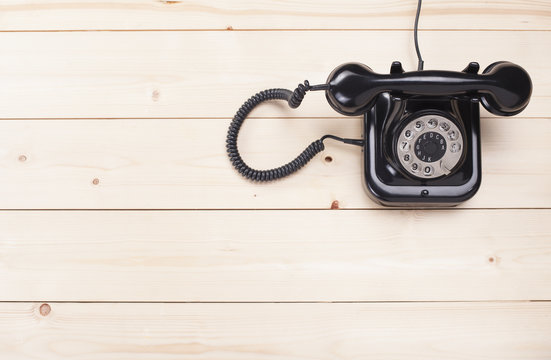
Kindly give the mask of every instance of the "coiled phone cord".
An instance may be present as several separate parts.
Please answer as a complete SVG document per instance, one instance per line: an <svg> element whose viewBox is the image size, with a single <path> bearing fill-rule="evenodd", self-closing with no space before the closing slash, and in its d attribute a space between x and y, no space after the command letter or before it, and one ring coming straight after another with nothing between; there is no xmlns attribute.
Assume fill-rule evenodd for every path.
<svg viewBox="0 0 551 360"><path fill-rule="evenodd" d="M325 149L323 141L328 138L350 144L359 146L363 146L364 141L361 139L346 139L331 135L325 135L319 139L311 143L302 153L293 160L284 165L273 169L265 170L257 170L250 167L244 162L238 150L237 143L238 134L244 121L249 114L255 107L264 102L270 100L286 100L291 108L297 108L302 102L307 91L326 90L328 85L324 84L311 86L307 80L303 84L299 84L297 88L293 91L287 89L275 88L262 91L249 98L239 109L233 118L228 130L226 142L227 153L234 168L243 176L251 180L261 182L276 180L287 176L297 171L312 159L316 155Z"/></svg>

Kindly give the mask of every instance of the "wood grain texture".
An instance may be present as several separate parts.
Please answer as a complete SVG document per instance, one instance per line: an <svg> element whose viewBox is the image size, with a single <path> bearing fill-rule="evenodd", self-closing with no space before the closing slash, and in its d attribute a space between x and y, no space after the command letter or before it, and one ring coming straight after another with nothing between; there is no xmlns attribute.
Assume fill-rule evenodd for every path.
<svg viewBox="0 0 551 360"><path fill-rule="evenodd" d="M352 301L543 300L551 298L551 229L549 225L551 210L359 211L109 211L45 211L3 212L0 221L1 266L0 270L0 301Z"/></svg>
<svg viewBox="0 0 551 360"><path fill-rule="evenodd" d="M3 52L0 58L0 100L0 118L149 118L172 117L194 118L231 117L242 103L257 91L275 87L294 87L306 78L315 83L324 82L331 71L339 64L352 61L365 62L376 71L387 73L392 60L402 60L406 69L414 69L416 62L410 31L389 31L205 32L95 32L3 33L0 42ZM483 68L497 60L508 60L522 65L531 75L535 87L531 103L521 115L529 117L550 117L551 82L549 76L551 66L546 59L551 58L551 48L543 44L551 44L551 32L478 32L452 31L448 32L425 32L420 40L427 68L461 70L471 61L479 61ZM284 105L261 107L253 116L292 117L333 117L337 115L327 103L322 93L309 93L300 109L293 110Z"/></svg>
<svg viewBox="0 0 551 360"><path fill-rule="evenodd" d="M515 359L548 360L551 356L551 345L548 335L551 331L551 305L547 303L469 303L427 304L423 303L367 304L77 304L53 303L47 316L42 315L40 303L0 304L0 347L6 358L20 360L43 359L131 360L144 359L281 360L340 359L344 360L367 359L393 360L397 359L428 360L446 359L457 360L480 359L494 360Z"/></svg>
<svg viewBox="0 0 551 360"><path fill-rule="evenodd" d="M424 0L419 43L428 69L462 70L469 61L478 61L483 68L497 60L511 60L527 69L535 83L531 105L517 118L497 118L483 111L482 127L483 185L474 199L453 210L382 210L368 199L361 183L361 154L358 148L328 142L326 150L296 176L271 184L251 184L235 174L225 155L225 134L229 121L242 102L257 91L272 87L294 88L303 79L320 84L337 64L352 61L364 62L378 72L387 73L392 60L401 60L407 70L417 67L411 31L416 4L415 0L207 0L2 0L0 10L0 209L19 209L0 212L0 359L143 360L193 359L214 360L274 360L523 359L551 359L551 112L551 5L550 1L460 0ZM311 93L297 111L280 104L261 106L245 124L239 144L247 161L257 168L275 167L295 156L304 146L325 133L358 138L362 132L361 118L341 118L329 108L322 93ZM335 205L345 210L323 210ZM53 211L27 209L74 209Z"/></svg>
<svg viewBox="0 0 551 360"><path fill-rule="evenodd" d="M376 0L343 0L336 2L332 0L298 0L282 1L254 0L217 0L203 1L193 0L179 1L157 0L117 0L108 2L100 0L3 0L0 6L0 30L76 30L131 29L225 29L230 26L235 29L411 29L417 1L409 0L380 1ZM514 30L551 29L551 6L548 1L466 0L441 1L435 0L424 0L421 23L422 29L501 29Z"/></svg>
<svg viewBox="0 0 551 360"><path fill-rule="evenodd" d="M340 208L368 208L379 207L367 195L362 182L362 154L360 148L328 141L326 150L295 175L277 182L256 184L242 178L232 167L225 151L225 138L229 119L130 119L126 120L0 120L0 209L146 209L246 209L311 208L328 209L336 199ZM514 118L482 118L483 183L478 195L461 206L471 208L551 208L551 134L551 119ZM362 135L362 118L336 118L330 119L250 119L244 125L239 144L244 159L256 168L274 168L295 157L307 144L327 133L356 138ZM331 157L331 162L324 161L327 156Z"/></svg>

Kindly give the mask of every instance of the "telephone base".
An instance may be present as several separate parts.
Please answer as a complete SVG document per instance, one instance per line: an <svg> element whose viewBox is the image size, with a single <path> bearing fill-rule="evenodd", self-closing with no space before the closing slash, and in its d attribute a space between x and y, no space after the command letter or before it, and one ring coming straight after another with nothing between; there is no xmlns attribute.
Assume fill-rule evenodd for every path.
<svg viewBox="0 0 551 360"><path fill-rule="evenodd" d="M472 197L480 187L481 177L479 100L468 96L409 96L402 99L384 92L379 95L373 107L364 114L364 160L363 164L364 182L370 196L374 201L387 206L410 206L432 207L454 206ZM446 169L446 157L433 162L425 162L421 161L425 156L420 152L418 144L422 143L422 136L433 136L436 132L425 129L425 133L416 133L414 126L418 119L430 119L436 123L436 118L445 120L449 123L442 134L445 138L445 156L456 156L454 169ZM461 131L461 145L454 143L445 131L449 129L449 125ZM409 123L412 130L405 133L411 137L417 136L420 141L409 143L401 134ZM434 178L429 175L434 175L437 166L442 166L444 171L441 176ZM451 151L460 147L462 151L460 158ZM419 128L432 125L422 121ZM432 150L432 144L428 144L427 149ZM412 168L419 170L417 174ZM403 162L404 157L409 161Z"/></svg>

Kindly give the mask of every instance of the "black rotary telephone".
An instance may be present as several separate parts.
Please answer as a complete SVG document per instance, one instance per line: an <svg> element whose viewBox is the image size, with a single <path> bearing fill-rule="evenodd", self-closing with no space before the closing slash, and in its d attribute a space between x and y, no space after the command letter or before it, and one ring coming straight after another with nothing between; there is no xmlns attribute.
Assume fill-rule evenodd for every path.
<svg viewBox="0 0 551 360"><path fill-rule="evenodd" d="M516 115L527 107L532 89L530 77L522 67L506 61L494 62L478 75L479 64L473 61L462 71L423 70L423 62L418 48L417 31L421 0L419 0L415 22L414 37L419 63L418 71L404 72L400 62L393 62L389 74L377 74L364 64L346 63L333 70L325 84L312 86L306 81L293 91L285 89L271 89L259 92L244 103L234 117L227 134L227 151L233 166L244 176L254 181L270 181L284 177L298 170L325 148L323 141L328 138L363 147L364 157L364 181L369 193L375 201L385 205L403 206L414 205L455 205L472 197L478 189L481 181L480 128L479 101L491 113L502 116ZM301 104L306 91L324 91L330 106L341 114L349 116L364 115L364 139L345 139L332 135L326 135L310 144L296 159L278 168L267 170L254 170L244 163L237 149L237 136L243 122L253 108L264 101L277 99L288 101L290 107L295 108Z"/></svg>

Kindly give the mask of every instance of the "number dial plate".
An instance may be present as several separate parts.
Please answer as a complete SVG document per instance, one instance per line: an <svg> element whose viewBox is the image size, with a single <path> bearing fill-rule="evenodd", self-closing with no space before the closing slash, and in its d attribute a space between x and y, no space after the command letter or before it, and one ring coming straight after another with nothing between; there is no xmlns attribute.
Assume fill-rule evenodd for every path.
<svg viewBox="0 0 551 360"><path fill-rule="evenodd" d="M415 177L422 178L437 178L451 173L460 160L464 149L463 137L457 125L449 119L440 115L425 115L412 119L402 130L396 145L396 153L399 159L400 163L407 172Z"/></svg>

